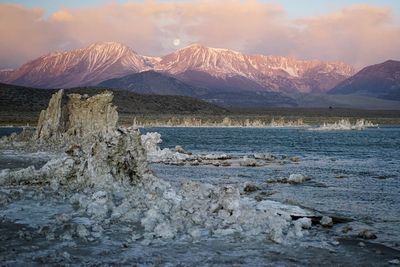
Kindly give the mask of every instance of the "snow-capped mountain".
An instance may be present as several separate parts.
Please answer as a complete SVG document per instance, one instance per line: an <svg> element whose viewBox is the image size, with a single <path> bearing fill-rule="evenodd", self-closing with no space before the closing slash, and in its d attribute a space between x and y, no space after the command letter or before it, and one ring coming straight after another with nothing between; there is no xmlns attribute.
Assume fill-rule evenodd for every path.
<svg viewBox="0 0 400 267"><path fill-rule="evenodd" d="M84 48L66 52L55 52L38 58L23 65L18 69L7 74L3 81L19 85L48 88L57 87L63 87L63 88L87 85L94 85L107 79L123 76L135 72L139 72L151 68L152 64L151 60L138 54L125 45L113 42L105 42L103 43L96 43Z"/></svg>
<svg viewBox="0 0 400 267"><path fill-rule="evenodd" d="M206 47L198 44L194 44L164 57L155 67L156 70L167 72L189 82L192 80L197 81L197 85L204 86L210 86L209 82L213 80L213 83L221 83L221 79L225 81L228 80L236 81L240 78L242 82L248 80L248 90L258 90L260 86L270 91L305 92L310 92L315 91L319 92L328 90L344 79L354 74L354 70L351 66L338 62L325 62L314 60L308 61L291 58L276 56L252 55L246 55L239 52L227 49L213 48ZM224 86L230 86L229 83Z"/></svg>
<svg viewBox="0 0 400 267"><path fill-rule="evenodd" d="M0 81L20 85L49 88L56 87L71 87L87 85L95 85L106 80L148 70L153 70L173 76L190 84L216 90L229 91L319 92L325 92L353 74L354 70L351 66L337 62L307 61L277 56L247 55L233 50L207 47L198 44L194 44L160 58L143 56L136 53L128 47L118 43L108 42L94 44L82 49L59 53L53 53L41 57L25 64L16 70L5 73L0 73Z"/></svg>

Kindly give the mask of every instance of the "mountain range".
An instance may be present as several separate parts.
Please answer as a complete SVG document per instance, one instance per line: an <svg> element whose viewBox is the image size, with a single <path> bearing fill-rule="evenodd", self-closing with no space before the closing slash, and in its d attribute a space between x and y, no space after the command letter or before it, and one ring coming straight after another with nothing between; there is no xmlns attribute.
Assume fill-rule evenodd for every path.
<svg viewBox="0 0 400 267"><path fill-rule="evenodd" d="M14 70L0 71L0 81L5 83L40 88L68 88L84 86L94 86L118 88L144 94L175 95L184 95L203 99L224 106L236 106L253 107L272 106L333 105L346 103L346 107L351 107L353 101L344 101L343 94L349 99L356 99L357 105L362 107L362 102L369 103L374 107L383 107L387 104L383 100L374 105L375 98L399 100L399 61L390 61L365 68L357 73L352 66L339 62L327 62L316 60L299 60L289 57L244 54L233 50L207 47L199 44L193 44L162 57L152 57L140 55L125 45L113 42L94 43L86 48L63 52L54 52L31 61ZM397 103L389 103L391 107Z"/></svg>
<svg viewBox="0 0 400 267"><path fill-rule="evenodd" d="M86 48L63 52L54 52L31 61L12 71L9 70L0 74L0 81L12 84L48 88L61 87L66 88L80 86L95 85L108 79L121 77L130 74L150 70L169 74L193 85L210 88L214 90L245 91L305 92L324 92L355 73L351 66L339 62L305 61L276 56L252 55L247 55L232 50L206 47L195 43L163 57L149 57L140 55L125 45L113 42L94 43Z"/></svg>

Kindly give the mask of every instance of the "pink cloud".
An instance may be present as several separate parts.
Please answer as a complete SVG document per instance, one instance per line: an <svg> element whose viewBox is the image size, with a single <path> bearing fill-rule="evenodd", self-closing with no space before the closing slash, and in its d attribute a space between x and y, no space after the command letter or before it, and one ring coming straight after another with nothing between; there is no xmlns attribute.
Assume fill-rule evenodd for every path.
<svg viewBox="0 0 400 267"><path fill-rule="evenodd" d="M351 6L342 10L320 16L290 20L281 5L269 4L254 0L248 1L231 0L225 1L199 1L165 2L149 1L120 4L114 3L96 7L75 9L62 9L46 18L42 9L28 9L18 5L0 4L0 33L2 37L0 44L0 67L15 67L29 60L48 52L82 47L94 42L103 41L115 41L125 43L141 54L154 55L162 55L175 50L171 40L179 37L182 41L182 46L196 41L210 46L236 49L246 53L254 53L288 55L304 59L336 60L354 64L358 67L398 57L400 53L400 27L395 21L394 15L389 8L366 5Z"/></svg>
<svg viewBox="0 0 400 267"><path fill-rule="evenodd" d="M398 59L400 52L400 26L395 24L393 14L389 8L376 7L365 5L358 5L349 7L337 12L317 17L300 19L296 22L303 27L299 34L293 46L294 53L306 57L313 57L334 60L342 60L353 64L359 67L385 60L393 57Z"/></svg>
<svg viewBox="0 0 400 267"><path fill-rule="evenodd" d="M14 66L44 53L46 53L55 48L54 46L59 40L59 36L57 26L43 19L44 12L40 9L26 9L17 5L2 4L0 7L0 35L2 40L0 42L0 65L4 67L10 66Z"/></svg>

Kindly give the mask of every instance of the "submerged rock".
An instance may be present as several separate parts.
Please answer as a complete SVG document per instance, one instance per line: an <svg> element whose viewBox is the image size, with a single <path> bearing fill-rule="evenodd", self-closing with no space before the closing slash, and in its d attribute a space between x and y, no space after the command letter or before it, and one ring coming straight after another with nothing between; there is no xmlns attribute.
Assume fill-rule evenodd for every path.
<svg viewBox="0 0 400 267"><path fill-rule="evenodd" d="M232 158L232 157L224 153L220 154L208 154L200 156L201 159L204 160L227 160Z"/></svg>
<svg viewBox="0 0 400 267"><path fill-rule="evenodd" d="M243 191L244 189L244 192L249 193L254 192L260 189L260 188L253 184L248 184L244 187Z"/></svg>
<svg viewBox="0 0 400 267"><path fill-rule="evenodd" d="M333 222L332 218L327 216L323 216L320 221L320 224L324 227L331 227L333 226Z"/></svg>
<svg viewBox="0 0 400 267"><path fill-rule="evenodd" d="M366 229L359 232L357 236L360 238L367 239L367 240L371 239L375 239L378 237L370 230Z"/></svg>
<svg viewBox="0 0 400 267"><path fill-rule="evenodd" d="M288 178L284 177L282 178L268 179L267 182L270 183L282 183L295 184L299 184L310 180L311 178L307 176L305 176L301 174L291 174Z"/></svg>
<svg viewBox="0 0 400 267"><path fill-rule="evenodd" d="M290 157L290 161L297 163L300 162L300 157L294 156L295 157Z"/></svg>

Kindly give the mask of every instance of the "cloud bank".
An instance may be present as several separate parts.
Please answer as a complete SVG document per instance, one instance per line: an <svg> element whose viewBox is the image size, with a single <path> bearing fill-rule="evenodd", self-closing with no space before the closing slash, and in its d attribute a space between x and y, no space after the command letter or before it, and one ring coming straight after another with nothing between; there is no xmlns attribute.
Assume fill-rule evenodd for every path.
<svg viewBox="0 0 400 267"><path fill-rule="evenodd" d="M27 61L52 51L59 51L83 47L93 42L116 41L126 44L141 54L150 55L163 55L176 49L172 41L179 37L182 46L195 42L209 46L235 49L247 53L254 53L292 56L301 59L315 59L341 61L352 64L359 68L369 64L373 64L389 59L400 59L400 27L391 8L367 5L357 5L320 16L289 19L283 7L276 4L270 4L254 0L246 1L233 0L223 1L200 1L168 2L147 1L122 4L113 3L96 7L73 9L62 9L48 16L40 8L30 9L18 5L0 4L0 68L14 68Z"/></svg>

